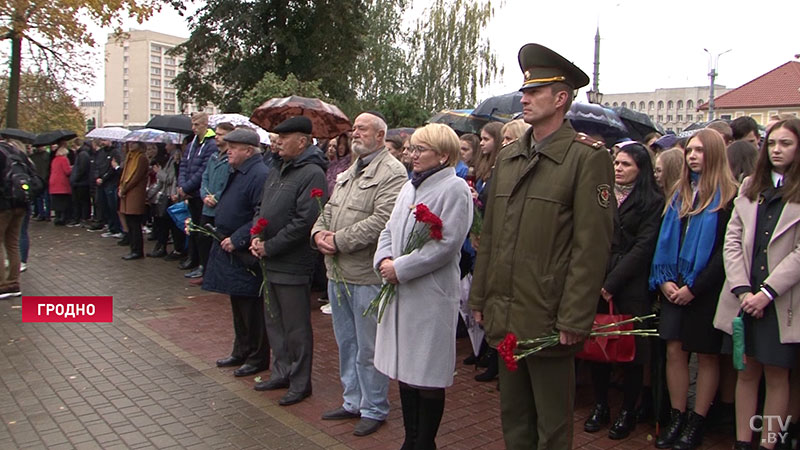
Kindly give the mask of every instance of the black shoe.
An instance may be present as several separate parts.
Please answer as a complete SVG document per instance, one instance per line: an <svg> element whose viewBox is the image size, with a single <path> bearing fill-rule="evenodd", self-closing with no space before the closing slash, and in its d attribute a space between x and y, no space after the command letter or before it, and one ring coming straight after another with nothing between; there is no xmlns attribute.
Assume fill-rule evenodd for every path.
<svg viewBox="0 0 800 450"><path fill-rule="evenodd" d="M244 360L242 359L231 356L225 358L217 360L215 365L218 367L230 367L239 366L243 364Z"/></svg>
<svg viewBox="0 0 800 450"><path fill-rule="evenodd" d="M643 399L639 406L636 410L636 418L638 423L646 423L651 422L654 418L654 412L653 407L652 400L645 400Z"/></svg>
<svg viewBox="0 0 800 450"><path fill-rule="evenodd" d="M203 266L201 265L199 266L193 270L184 274L184 277L187 278L194 279L203 277Z"/></svg>
<svg viewBox="0 0 800 450"><path fill-rule="evenodd" d="M165 249L164 246L158 245L156 245L152 252L148 253L147 252L147 257L156 258L158 258L165 257L167 254Z"/></svg>
<svg viewBox="0 0 800 450"><path fill-rule="evenodd" d="M193 261L189 258L188 258L179 264L178 268L182 270L190 270L196 268L198 265L198 263Z"/></svg>
<svg viewBox="0 0 800 450"><path fill-rule="evenodd" d="M608 437L613 440L620 440L628 437L635 427L637 422L635 412L627 410L622 410L614 423L609 430Z"/></svg>
<svg viewBox="0 0 800 450"><path fill-rule="evenodd" d="M676 409L671 409L670 414L670 422L661 432L658 438L657 438L655 446L661 449L671 448L679 438L683 430L686 420L687 414Z"/></svg>
<svg viewBox="0 0 800 450"><path fill-rule="evenodd" d="M126 246L130 245L130 240L128 235L126 234L125 234L122 239L120 239L117 243L118 246Z"/></svg>
<svg viewBox="0 0 800 450"><path fill-rule="evenodd" d="M140 253L130 253L122 257L122 259L125 260L132 260L139 259L143 258L143 255Z"/></svg>
<svg viewBox="0 0 800 450"><path fill-rule="evenodd" d="M103 229L104 227L105 226L101 223L96 223L94 224L89 226L88 229L90 231L98 231Z"/></svg>
<svg viewBox="0 0 800 450"><path fill-rule="evenodd" d="M280 389L284 389L289 387L290 383L288 379L274 379L272 380L258 382L254 386L255 391L267 391Z"/></svg>
<svg viewBox="0 0 800 450"><path fill-rule="evenodd" d="M492 359L497 360L497 350L492 348L488 348L486 352L479 359L476 366L483 368L488 368L490 363Z"/></svg>
<svg viewBox="0 0 800 450"><path fill-rule="evenodd" d="M233 371L233 375L237 377L242 377L252 375L267 369L265 368L252 365L248 364L245 364Z"/></svg>
<svg viewBox="0 0 800 450"><path fill-rule="evenodd" d="M303 392L289 392L282 397L279 401L279 405L283 406L287 406L295 404L300 402L311 395L311 389Z"/></svg>
<svg viewBox="0 0 800 450"><path fill-rule="evenodd" d="M591 412L589 417L586 420L584 424L584 431L591 433L597 432L604 426L610 422L610 410L607 404L598 403Z"/></svg>
<svg viewBox="0 0 800 450"><path fill-rule="evenodd" d="M677 441L674 444L672 448L675 450L691 450L697 448L702 443L704 430L705 417L704 417L692 411L687 414L686 425Z"/></svg>
<svg viewBox="0 0 800 450"><path fill-rule="evenodd" d="M170 261L176 261L183 260L186 256L185 254L180 252L174 251L173 251L166 255L165 260Z"/></svg>
<svg viewBox="0 0 800 450"><path fill-rule="evenodd" d="M356 436L366 436L375 432L384 424L384 420L378 420L362 417L355 427L353 434Z"/></svg>
<svg viewBox="0 0 800 450"><path fill-rule="evenodd" d="M359 412L352 412L348 411L341 406L335 409L326 412L321 415L322 420L343 420L347 419L360 418L361 416Z"/></svg>
<svg viewBox="0 0 800 450"><path fill-rule="evenodd" d="M465 365L475 365L477 362L479 358L473 353L461 362Z"/></svg>
<svg viewBox="0 0 800 450"><path fill-rule="evenodd" d="M497 378L498 374L498 368L496 364L489 366L486 371L479 374L474 377L475 381L482 382L488 382L492 381Z"/></svg>

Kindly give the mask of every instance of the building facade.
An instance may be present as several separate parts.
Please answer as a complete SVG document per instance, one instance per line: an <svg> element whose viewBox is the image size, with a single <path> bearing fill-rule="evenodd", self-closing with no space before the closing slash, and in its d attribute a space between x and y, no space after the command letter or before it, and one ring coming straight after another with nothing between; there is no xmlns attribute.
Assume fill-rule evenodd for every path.
<svg viewBox="0 0 800 450"><path fill-rule="evenodd" d="M81 101L79 107L86 120L86 132L90 131L95 128L100 128L104 126L104 101Z"/></svg>
<svg viewBox="0 0 800 450"><path fill-rule="evenodd" d="M218 110L211 104L201 109L192 104L182 104L177 97L177 91L171 82L181 70L182 58L166 54L169 50L182 43L186 39L157 32L142 30L131 30L119 39L111 34L105 47L105 93L104 124L109 126L142 127L155 115L164 114L190 114L200 110L213 114Z"/></svg>
<svg viewBox="0 0 800 450"><path fill-rule="evenodd" d="M680 132L693 123L707 120L708 112L697 109L708 102L710 87L706 86L693 87L656 89L652 92L609 94L603 94L603 105L607 107L626 107L635 111L645 113L655 122L663 126L666 131ZM715 84L715 97L730 91L724 86Z"/></svg>

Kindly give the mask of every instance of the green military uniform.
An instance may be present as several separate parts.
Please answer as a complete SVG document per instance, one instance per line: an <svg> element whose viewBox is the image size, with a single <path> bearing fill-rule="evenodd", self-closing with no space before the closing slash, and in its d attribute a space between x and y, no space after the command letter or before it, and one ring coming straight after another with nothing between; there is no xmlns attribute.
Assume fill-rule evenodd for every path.
<svg viewBox="0 0 800 450"><path fill-rule="evenodd" d="M590 330L604 278L613 229L613 169L610 155L602 144L574 131L567 120L560 128L537 143L533 142L533 128L517 141L500 150L493 173L470 297L471 309L482 312L488 342L494 347L511 331L521 340L550 335L563 331L585 334ZM508 449L571 449L574 399L574 353L582 347L558 345L521 360L517 371L511 373L501 364L501 411L505 441ZM570 71L547 66L546 77L527 64L526 46L520 52L520 64L525 70L526 82L523 89L559 80L580 88ZM554 52L536 45L535 61L541 61L541 51Z"/></svg>

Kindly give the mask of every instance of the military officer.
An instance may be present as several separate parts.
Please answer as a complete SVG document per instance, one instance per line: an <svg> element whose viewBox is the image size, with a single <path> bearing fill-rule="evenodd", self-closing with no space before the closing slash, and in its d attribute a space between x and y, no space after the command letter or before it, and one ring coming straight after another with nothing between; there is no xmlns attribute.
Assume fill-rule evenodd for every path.
<svg viewBox="0 0 800 450"><path fill-rule="evenodd" d="M613 232L613 169L610 155L601 143L575 131L565 117L577 89L588 84L589 78L583 71L555 52L539 44L527 44L520 49L518 58L524 77L522 90L523 119L532 126L521 138L502 149L498 156L489 194L470 298L476 320L484 325L489 344L496 347L507 333L513 333L521 340L558 334L560 344L518 361L518 369L512 372L500 363L501 413L505 443L508 449L571 449L575 383L574 356L591 327L604 277Z"/></svg>

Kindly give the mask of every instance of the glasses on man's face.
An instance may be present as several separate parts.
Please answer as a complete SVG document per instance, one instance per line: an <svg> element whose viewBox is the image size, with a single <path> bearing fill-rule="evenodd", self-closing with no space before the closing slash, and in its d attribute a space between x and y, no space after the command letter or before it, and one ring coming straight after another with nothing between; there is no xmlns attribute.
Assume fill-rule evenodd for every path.
<svg viewBox="0 0 800 450"><path fill-rule="evenodd" d="M427 151L431 151L433 150L420 145L413 145L409 147L408 146L408 151L411 156L417 156Z"/></svg>

